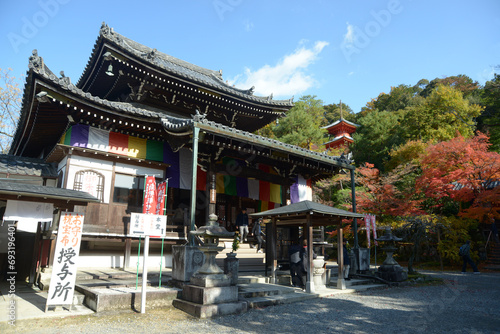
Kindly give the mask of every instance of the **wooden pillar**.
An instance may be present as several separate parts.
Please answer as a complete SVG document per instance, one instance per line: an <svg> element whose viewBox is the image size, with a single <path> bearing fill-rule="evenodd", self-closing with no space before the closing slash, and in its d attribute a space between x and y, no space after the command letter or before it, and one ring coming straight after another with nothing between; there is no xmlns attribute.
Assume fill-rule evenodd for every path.
<svg viewBox="0 0 500 334"><path fill-rule="evenodd" d="M343 248L343 230L339 224L338 233L338 271L337 288L342 290L346 289L344 277Z"/></svg>
<svg viewBox="0 0 500 334"><path fill-rule="evenodd" d="M307 213L306 226L307 249L308 255L307 253L308 261L306 288L306 292L310 293L314 293L315 289L313 279L313 227L311 221L311 215Z"/></svg>
<svg viewBox="0 0 500 334"><path fill-rule="evenodd" d="M209 165L207 173L207 179L206 190L209 197L208 206L208 212L207 219L209 214L216 214L216 172L215 165L212 161Z"/></svg>
<svg viewBox="0 0 500 334"><path fill-rule="evenodd" d="M124 258L123 269L130 267L131 248L131 238L126 238L125 241Z"/></svg>
<svg viewBox="0 0 500 334"><path fill-rule="evenodd" d="M272 217L272 222L271 241L272 239L271 245L270 254L272 266L271 267L271 282L272 284L276 284L277 280L276 274L277 268L277 229L276 218ZM267 252L269 250L266 250L266 254ZM268 236L269 238L269 233Z"/></svg>
<svg viewBox="0 0 500 334"><path fill-rule="evenodd" d="M34 245L33 249L31 265L30 267L29 282L28 282L30 286L34 284L37 271L39 263L40 245L40 238L42 230L42 222L38 222L37 224L37 228L34 241Z"/></svg>
<svg viewBox="0 0 500 334"><path fill-rule="evenodd" d="M191 198L190 213L190 231L196 230L195 222L196 210L196 197L197 175L198 149L198 143L200 128L196 126L193 127L192 162ZM190 232L189 241L189 246L195 246L194 236ZM181 166L182 169L184 166Z"/></svg>
<svg viewBox="0 0 500 334"><path fill-rule="evenodd" d="M351 183L352 204L352 206L353 212L356 213L356 205L355 184L355 180L354 169L350 169ZM354 248L356 253L358 253L357 251L359 248L358 238L357 227L357 218L353 218L352 229L353 229L354 237Z"/></svg>

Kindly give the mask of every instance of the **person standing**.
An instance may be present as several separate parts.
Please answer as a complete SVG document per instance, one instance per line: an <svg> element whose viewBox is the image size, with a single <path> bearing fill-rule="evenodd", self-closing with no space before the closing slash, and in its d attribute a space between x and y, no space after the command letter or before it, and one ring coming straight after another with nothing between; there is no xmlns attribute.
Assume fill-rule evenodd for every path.
<svg viewBox="0 0 500 334"><path fill-rule="evenodd" d="M343 255L344 273L344 279L349 280L351 279L347 276L349 276L350 264L350 259L348 251L346 246L347 242L347 241L344 237L343 242Z"/></svg>
<svg viewBox="0 0 500 334"><path fill-rule="evenodd" d="M304 285L302 279L302 259L301 255L302 251L300 245L296 241L289 247L289 251L290 271L291 276L292 286L297 287L304 289Z"/></svg>
<svg viewBox="0 0 500 334"><path fill-rule="evenodd" d="M248 225L249 225L248 216L246 212L246 208L242 208L240 213L237 216L236 221L236 225L239 229L241 242L247 242L247 237L249 232Z"/></svg>
<svg viewBox="0 0 500 334"><path fill-rule="evenodd" d="M463 258L462 274L465 274L466 272L467 263L469 263L471 266L474 272L474 274L478 274L480 273L476 265L470 256L470 248L471 250L470 244L470 240L467 240L465 244L460 247L459 255Z"/></svg>
<svg viewBox="0 0 500 334"><path fill-rule="evenodd" d="M263 241L262 235L263 235L261 227L261 224L263 220L264 219L260 218L254 223L254 225L252 229L252 233L256 240L257 244L257 253L262 253L262 249L261 249Z"/></svg>
<svg viewBox="0 0 500 334"><path fill-rule="evenodd" d="M303 246L301 252L301 277L303 284L304 288L306 286L307 280L307 275L309 268L309 267L308 246L306 237L303 240ZM312 253L314 260L317 257L314 251Z"/></svg>

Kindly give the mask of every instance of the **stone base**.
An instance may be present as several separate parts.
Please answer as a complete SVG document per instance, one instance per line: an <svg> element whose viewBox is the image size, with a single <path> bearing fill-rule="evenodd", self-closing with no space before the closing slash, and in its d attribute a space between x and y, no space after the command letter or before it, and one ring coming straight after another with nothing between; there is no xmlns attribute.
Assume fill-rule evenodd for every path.
<svg viewBox="0 0 500 334"><path fill-rule="evenodd" d="M172 305L177 308L189 314L198 318L209 318L219 316L234 314L240 314L246 312L248 307L246 301L238 301L226 303L203 305L179 299L173 301Z"/></svg>
<svg viewBox="0 0 500 334"><path fill-rule="evenodd" d="M237 301L238 299L238 286L222 287L202 287L191 285L187 285L183 287L182 295L182 299L188 301L195 303L204 305L225 303Z"/></svg>
<svg viewBox="0 0 500 334"><path fill-rule="evenodd" d="M231 285L237 285L238 281L239 260L234 254L234 256L230 256L228 255L224 260L224 273L227 274L231 281Z"/></svg>
<svg viewBox="0 0 500 334"><path fill-rule="evenodd" d="M173 260L172 265L172 279L183 282L189 282L192 275L203 265L204 261L204 254L200 251L198 247L192 246L172 246L172 256Z"/></svg>
<svg viewBox="0 0 500 334"><path fill-rule="evenodd" d="M377 276L385 280L392 282L399 282L404 281L408 279L408 275L406 271L399 265L381 265L376 273Z"/></svg>
<svg viewBox="0 0 500 334"><path fill-rule="evenodd" d="M196 273L191 277L190 281L191 285L202 287L227 287L231 285L231 280L227 275L223 274L208 274Z"/></svg>

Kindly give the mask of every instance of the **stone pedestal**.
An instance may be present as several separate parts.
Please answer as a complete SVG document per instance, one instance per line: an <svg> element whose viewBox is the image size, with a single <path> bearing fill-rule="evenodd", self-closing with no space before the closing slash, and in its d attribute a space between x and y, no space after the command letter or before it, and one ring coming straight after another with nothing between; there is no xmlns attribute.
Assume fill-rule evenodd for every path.
<svg viewBox="0 0 500 334"><path fill-rule="evenodd" d="M408 275L406 271L399 265L384 265L380 266L377 272L377 276L385 280L392 282L400 282L404 281L408 279Z"/></svg>
<svg viewBox="0 0 500 334"><path fill-rule="evenodd" d="M194 246L172 246L173 257L172 268L172 276L173 280L183 283L189 282L193 274L203 265L204 261L204 254L198 247Z"/></svg>
<svg viewBox="0 0 500 334"><path fill-rule="evenodd" d="M201 227L196 231L192 231L191 234L201 236L204 240L203 245L198 248L204 255L204 261L197 271L190 277L190 284L184 285L181 298L173 301L173 306L199 318L207 318L224 315L242 313L247 311L247 305L246 301L238 301L238 290L237 286L231 286L231 278L223 272L221 268L216 264L215 257L222 247L218 247L218 243L219 237L231 237L235 234L224 229L217 225L217 217L212 213L209 217L210 223L206 226Z"/></svg>
<svg viewBox="0 0 500 334"><path fill-rule="evenodd" d="M323 256L318 256L317 258L313 260L313 280L315 288L316 289L322 289L326 288L323 278L325 272L324 265L325 261Z"/></svg>
<svg viewBox="0 0 500 334"><path fill-rule="evenodd" d="M394 260L393 255L395 248L385 248L387 256L383 264L379 268L377 272L377 276L385 280L393 282L401 282L407 279L408 275L406 271Z"/></svg>
<svg viewBox="0 0 500 334"><path fill-rule="evenodd" d="M230 278L231 284L232 285L237 285L238 281L239 260L240 259L236 258L236 253L228 253L226 259L224 259L224 273Z"/></svg>
<svg viewBox="0 0 500 334"><path fill-rule="evenodd" d="M231 280L226 274L205 274L195 273L191 279L190 284L184 286L181 299L175 299L171 305L198 318L208 318L225 315L234 314L240 314L247 311L247 302L238 300L238 286L231 286Z"/></svg>

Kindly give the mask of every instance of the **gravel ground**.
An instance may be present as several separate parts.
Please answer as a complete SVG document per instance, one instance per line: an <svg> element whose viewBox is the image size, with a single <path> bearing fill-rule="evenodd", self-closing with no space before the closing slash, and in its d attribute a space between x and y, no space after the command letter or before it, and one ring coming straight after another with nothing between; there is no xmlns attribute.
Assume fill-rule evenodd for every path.
<svg viewBox="0 0 500 334"><path fill-rule="evenodd" d="M207 320L199 320L173 308L147 310L146 315L129 312L112 312L60 319L43 319L17 322L16 329L4 324L0 325L0 333L131 333L274 333L334 333L338 332L365 333L500 333L500 273L484 273L480 275L449 273L431 273L444 279L444 285L420 285L374 290L353 294L336 295L330 298L315 299L297 303L251 310L243 315L228 316Z"/></svg>

